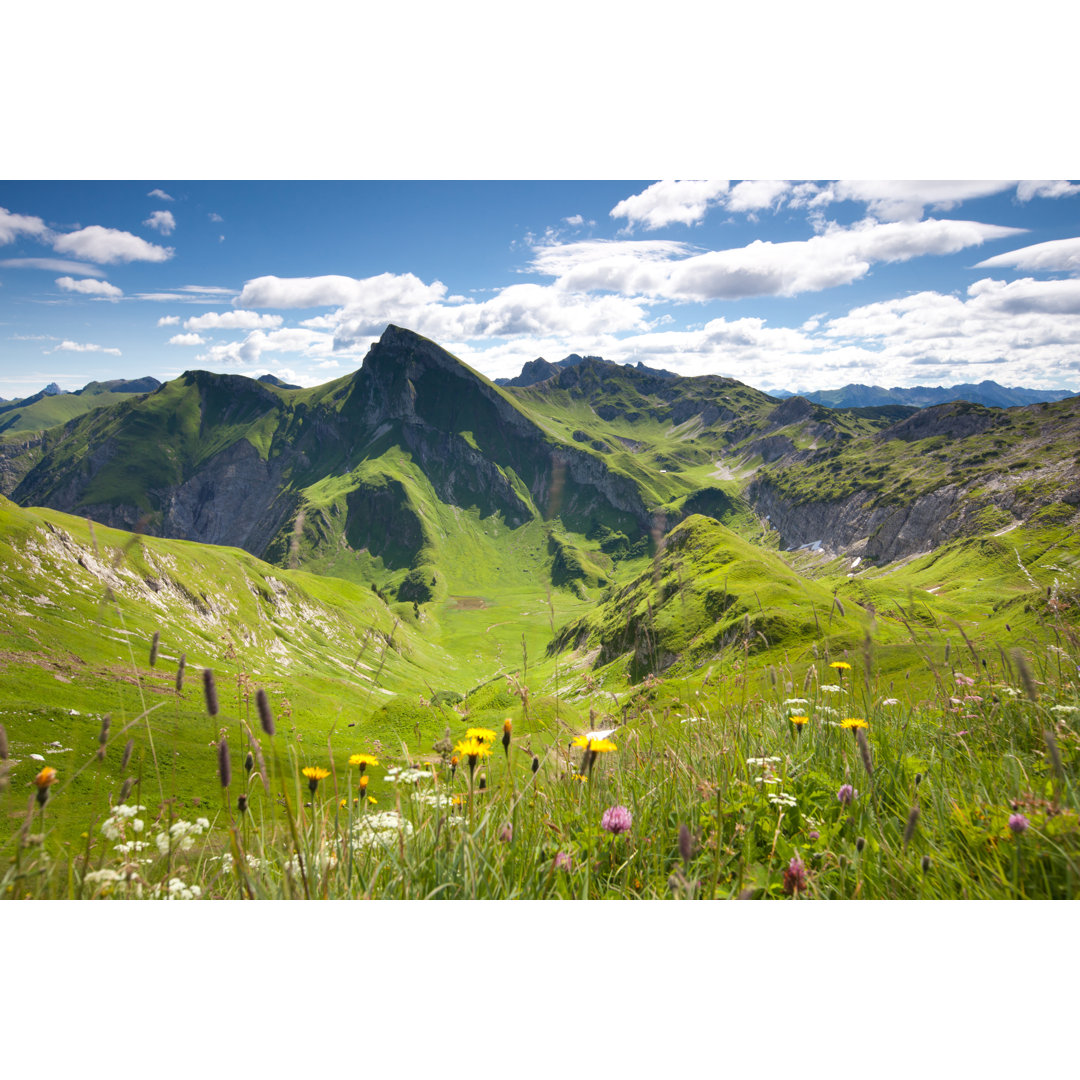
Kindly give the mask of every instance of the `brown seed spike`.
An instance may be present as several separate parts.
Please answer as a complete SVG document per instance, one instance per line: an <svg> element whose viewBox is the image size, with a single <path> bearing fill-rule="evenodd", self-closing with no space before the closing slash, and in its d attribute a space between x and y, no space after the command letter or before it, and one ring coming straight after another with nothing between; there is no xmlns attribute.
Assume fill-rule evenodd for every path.
<svg viewBox="0 0 1080 1080"><path fill-rule="evenodd" d="M919 806L913 805L909 813L903 836L903 846L906 848L913 837L920 814Z"/></svg>
<svg viewBox="0 0 1080 1080"><path fill-rule="evenodd" d="M219 710L218 697L214 675L212 669L206 668L203 671L203 678L204 692L207 710L211 717L217 717Z"/></svg>
<svg viewBox="0 0 1080 1080"><path fill-rule="evenodd" d="M257 708L260 718L262 728L267 736L274 736L276 730L273 716L266 692L261 686L257 691L256 698Z"/></svg>
<svg viewBox="0 0 1080 1080"><path fill-rule="evenodd" d="M186 653L180 655L178 662L175 684L175 690L178 695L183 689L184 676L186 665Z"/></svg>
<svg viewBox="0 0 1080 1080"><path fill-rule="evenodd" d="M862 763L868 776L872 776L873 771L873 767L869 744L865 732L862 728L856 728L855 733Z"/></svg>
<svg viewBox="0 0 1080 1080"><path fill-rule="evenodd" d="M218 746L218 768L220 783L223 788L229 787L231 780L231 764L226 736L220 739Z"/></svg>
<svg viewBox="0 0 1080 1080"><path fill-rule="evenodd" d="M125 746L120 766L120 771L124 771L127 767L130 761L134 747L134 743L133 739L129 739Z"/></svg>
<svg viewBox="0 0 1080 1080"><path fill-rule="evenodd" d="M0 725L0 760L7 760L9 755L9 750L7 734L5 729L1 723Z"/></svg>
<svg viewBox="0 0 1080 1080"><path fill-rule="evenodd" d="M160 631L155 631L153 635L151 645L149 657L149 667L155 668L158 656L160 641Z"/></svg>

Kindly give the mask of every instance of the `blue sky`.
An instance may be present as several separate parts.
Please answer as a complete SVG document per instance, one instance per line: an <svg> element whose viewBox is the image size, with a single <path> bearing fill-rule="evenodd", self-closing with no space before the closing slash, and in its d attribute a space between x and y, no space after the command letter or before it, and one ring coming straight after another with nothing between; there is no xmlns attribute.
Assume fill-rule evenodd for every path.
<svg viewBox="0 0 1080 1080"><path fill-rule="evenodd" d="M134 182L0 182L0 397L23 396L52 381L72 390L93 379L153 375L164 380L192 368L278 376L310 386L353 371L388 321L430 336L489 377L512 375L536 355L555 361L573 351L663 367L684 374L720 373L765 389L813 390L854 382L902 385L995 381L1011 385L1080 390L1080 185L1067 181L774 181L211 182L156 180Z"/></svg>

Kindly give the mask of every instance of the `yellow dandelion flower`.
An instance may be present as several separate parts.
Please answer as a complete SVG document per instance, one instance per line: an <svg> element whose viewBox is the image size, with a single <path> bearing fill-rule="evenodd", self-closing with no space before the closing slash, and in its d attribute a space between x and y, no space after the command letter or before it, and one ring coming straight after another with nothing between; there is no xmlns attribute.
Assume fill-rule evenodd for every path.
<svg viewBox="0 0 1080 1080"><path fill-rule="evenodd" d="M301 769L302 775L309 779L309 788L312 793L316 791L319 781L329 776L330 771L321 767L311 766Z"/></svg>
<svg viewBox="0 0 1080 1080"><path fill-rule="evenodd" d="M482 728L469 728L466 732L466 739L476 740L477 742L492 743L496 740L497 736L496 732L490 729Z"/></svg>
<svg viewBox="0 0 1080 1080"><path fill-rule="evenodd" d="M616 751L617 749L616 745L606 738L598 738L588 735L577 736L573 741L573 746L582 749L596 753L606 753Z"/></svg>
<svg viewBox="0 0 1080 1080"><path fill-rule="evenodd" d="M352 755L349 759L349 765L360 766L361 772L368 766L376 766L380 763L377 758L368 754L357 753Z"/></svg>
<svg viewBox="0 0 1080 1080"><path fill-rule="evenodd" d="M573 779L580 782L585 783L588 781L588 777L584 775L579 774L575 774Z"/></svg>
<svg viewBox="0 0 1080 1080"><path fill-rule="evenodd" d="M491 755L491 749L481 740L475 737L471 736L461 741L455 747L455 752L460 755L469 758L471 763L474 764L478 758L489 756Z"/></svg>
<svg viewBox="0 0 1080 1080"><path fill-rule="evenodd" d="M842 729L848 729L852 730L860 728L867 729L869 726L866 720L861 718L847 718L842 721L840 725Z"/></svg>
<svg viewBox="0 0 1080 1080"><path fill-rule="evenodd" d="M359 783L359 787L361 792L365 791L368 786L369 782L369 777L365 776L360 776Z"/></svg>
<svg viewBox="0 0 1080 1080"><path fill-rule="evenodd" d="M790 722L798 727L801 727L808 723L808 716L802 715L794 715L790 717Z"/></svg>
<svg viewBox="0 0 1080 1080"><path fill-rule="evenodd" d="M34 785L40 790L45 789L57 782L58 778L57 770L51 766L46 766L36 775L33 781Z"/></svg>
<svg viewBox="0 0 1080 1080"><path fill-rule="evenodd" d="M839 671L850 670L851 668L851 663L843 661L830 662L829 667Z"/></svg>
<svg viewBox="0 0 1080 1080"><path fill-rule="evenodd" d="M369 803L372 805L377 805L377 799L371 795L367 797Z"/></svg>

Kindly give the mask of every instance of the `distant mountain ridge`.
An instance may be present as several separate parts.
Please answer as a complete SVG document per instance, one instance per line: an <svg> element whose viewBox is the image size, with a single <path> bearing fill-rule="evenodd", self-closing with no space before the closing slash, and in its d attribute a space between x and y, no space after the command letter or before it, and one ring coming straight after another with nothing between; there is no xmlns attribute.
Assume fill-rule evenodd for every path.
<svg viewBox="0 0 1080 1080"><path fill-rule="evenodd" d="M1064 400L1077 394L1071 390L1041 390L1003 386L991 380L985 380L977 384L968 383L945 387L932 387L924 386L887 388L860 384L848 384L838 389L807 392L799 395L813 402L833 408L852 408L891 405L902 405L922 408L959 401L965 401L990 407L1004 408ZM794 396L790 391L773 389L770 394L775 397Z"/></svg>
<svg viewBox="0 0 1080 1080"><path fill-rule="evenodd" d="M65 392L54 382L31 396L0 403L0 433L42 431L80 416L93 409L123 400L127 397L151 392L162 385L155 377L148 376L133 380L116 379L102 382L91 382L75 392Z"/></svg>
<svg viewBox="0 0 1080 1080"><path fill-rule="evenodd" d="M584 356L574 353L557 362L550 362L541 357L525 363L520 374L516 377L494 379L495 385L514 387L528 387L547 380L565 370L589 363L608 365L614 368L635 370L646 374L673 379L678 378L676 373L648 366L639 361L637 365L621 364L596 356Z"/></svg>

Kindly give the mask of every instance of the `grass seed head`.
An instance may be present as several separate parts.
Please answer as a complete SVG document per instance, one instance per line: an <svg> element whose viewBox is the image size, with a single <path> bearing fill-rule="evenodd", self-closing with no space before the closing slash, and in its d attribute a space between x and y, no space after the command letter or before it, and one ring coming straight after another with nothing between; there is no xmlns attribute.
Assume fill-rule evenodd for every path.
<svg viewBox="0 0 1080 1080"><path fill-rule="evenodd" d="M128 777L122 784L118 800L118 804L124 804L126 801L135 783L135 777Z"/></svg>
<svg viewBox="0 0 1080 1080"><path fill-rule="evenodd" d="M906 849L914 834L920 814L920 810L918 805L913 805L910 810L905 827L903 837L903 845Z"/></svg>
<svg viewBox="0 0 1080 1080"><path fill-rule="evenodd" d="M175 690L178 695L183 689L184 676L186 665L186 654L181 654L178 660L178 664L175 681Z"/></svg>
<svg viewBox="0 0 1080 1080"><path fill-rule="evenodd" d="M223 788L229 787L231 780L231 765L229 751L227 742L227 738L223 736L220 740L217 748L219 780Z"/></svg>
<svg viewBox="0 0 1080 1080"><path fill-rule="evenodd" d="M7 760L9 756L9 745L6 730L1 723L0 726L0 760Z"/></svg>
<svg viewBox="0 0 1080 1080"><path fill-rule="evenodd" d="M694 844L694 839L686 823L679 825L678 843L680 854L685 864L688 866L693 854Z"/></svg>
<svg viewBox="0 0 1080 1080"><path fill-rule="evenodd" d="M276 731L275 723L268 699L265 689L260 687L257 692L256 697L257 708L260 718L260 722L263 729L267 735L272 737Z"/></svg>
<svg viewBox="0 0 1080 1080"><path fill-rule="evenodd" d="M160 642L160 632L155 630L152 639L149 656L149 667L154 668L157 662Z"/></svg>
<svg viewBox="0 0 1080 1080"><path fill-rule="evenodd" d="M873 771L873 767L869 744L865 732L862 728L855 728L855 734L861 760L865 770L868 776L872 776Z"/></svg>
<svg viewBox="0 0 1080 1080"><path fill-rule="evenodd" d="M214 675L212 670L208 668L203 668L203 685L207 711L211 717L217 717L219 710L219 706L217 690Z"/></svg>
<svg viewBox="0 0 1080 1080"><path fill-rule="evenodd" d="M127 767L130 762L134 748L134 739L129 739L125 745L120 766L120 771L123 772Z"/></svg>

